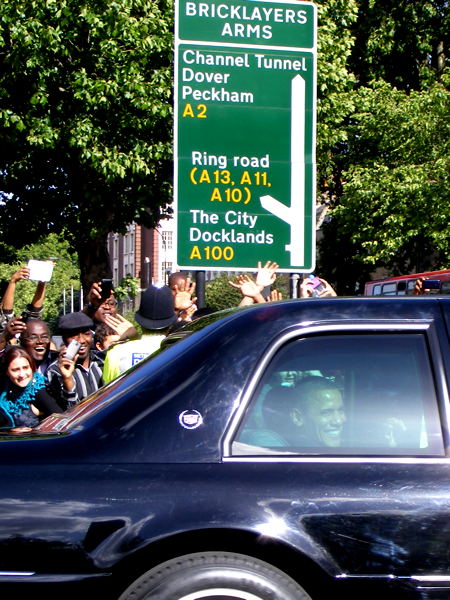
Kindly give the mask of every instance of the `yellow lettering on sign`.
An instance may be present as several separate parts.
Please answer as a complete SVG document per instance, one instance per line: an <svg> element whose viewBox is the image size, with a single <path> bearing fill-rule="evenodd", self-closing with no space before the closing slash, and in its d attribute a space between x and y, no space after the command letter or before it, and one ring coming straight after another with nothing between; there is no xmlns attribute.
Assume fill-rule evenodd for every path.
<svg viewBox="0 0 450 600"><path fill-rule="evenodd" d="M197 118L206 119L207 117L207 113L206 115L207 109L206 105L202 104L201 104L197 106L197 108L199 111L197 115Z"/></svg>
<svg viewBox="0 0 450 600"><path fill-rule="evenodd" d="M190 117L194 118L194 113L191 105L189 104L187 104L182 114L182 117Z"/></svg>
<svg viewBox="0 0 450 600"><path fill-rule="evenodd" d="M206 182L207 183L211 183L211 180L208 171L205 169L203 169L201 173L199 178L198 183L202 183Z"/></svg>
<svg viewBox="0 0 450 600"><path fill-rule="evenodd" d="M193 259L201 259L201 256L200 251L198 246L194 246L191 251L189 258L192 260Z"/></svg>
<svg viewBox="0 0 450 600"><path fill-rule="evenodd" d="M252 185L250 184L252 183L251 180L250 175L248 171L244 171L242 174L240 182L241 185L246 184Z"/></svg>
<svg viewBox="0 0 450 600"><path fill-rule="evenodd" d="M214 188L210 198L210 201L214 201L216 200L220 202L222 202L222 197L220 192L218 188Z"/></svg>
<svg viewBox="0 0 450 600"><path fill-rule="evenodd" d="M187 103L182 113L182 118L187 117L203 119L207 119L207 109L206 105L202 104L200 104L196 106L197 114L194 114L194 111L190 103Z"/></svg>

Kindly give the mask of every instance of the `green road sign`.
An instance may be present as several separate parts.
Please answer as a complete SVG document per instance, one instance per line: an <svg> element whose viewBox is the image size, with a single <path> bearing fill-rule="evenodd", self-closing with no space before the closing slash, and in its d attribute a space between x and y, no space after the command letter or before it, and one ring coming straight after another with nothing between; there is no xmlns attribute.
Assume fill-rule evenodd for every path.
<svg viewBox="0 0 450 600"><path fill-rule="evenodd" d="M175 95L175 202L177 250L177 265L185 269L253 271L258 262L275 261L283 272L308 272L314 269L315 247L315 152L316 12L313 3L255 0L236 2L190 2L183 0L177 3Z"/></svg>

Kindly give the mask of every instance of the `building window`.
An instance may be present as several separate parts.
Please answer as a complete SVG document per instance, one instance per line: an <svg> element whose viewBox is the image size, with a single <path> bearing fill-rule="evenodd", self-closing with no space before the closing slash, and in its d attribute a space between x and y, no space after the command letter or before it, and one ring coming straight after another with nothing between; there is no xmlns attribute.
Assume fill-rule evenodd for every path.
<svg viewBox="0 0 450 600"><path fill-rule="evenodd" d="M165 283L166 284L167 283L168 275L172 272L173 264L172 262L162 262L161 269L161 282Z"/></svg>
<svg viewBox="0 0 450 600"><path fill-rule="evenodd" d="M165 249L170 251L173 247L173 232L171 231L162 231L163 244Z"/></svg>
<svg viewBox="0 0 450 600"><path fill-rule="evenodd" d="M134 248L134 232L130 230L124 235L124 243L123 266L123 276L125 277L129 274L134 277L134 265L135 261Z"/></svg>

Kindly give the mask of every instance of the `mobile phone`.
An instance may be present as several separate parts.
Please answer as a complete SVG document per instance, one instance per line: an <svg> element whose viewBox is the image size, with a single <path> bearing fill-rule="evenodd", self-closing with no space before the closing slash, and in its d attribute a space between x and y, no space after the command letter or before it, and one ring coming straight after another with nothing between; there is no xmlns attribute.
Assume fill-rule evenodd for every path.
<svg viewBox="0 0 450 600"><path fill-rule="evenodd" d="M428 290L435 289L439 290L441 287L441 282L440 280L426 279L422 281L422 285L423 289Z"/></svg>
<svg viewBox="0 0 450 600"><path fill-rule="evenodd" d="M319 278L311 274L308 277L308 282L311 286L312 288L313 296L319 296L319 292L320 292L326 289L325 285L323 284Z"/></svg>
<svg viewBox="0 0 450 600"><path fill-rule="evenodd" d="M103 300L107 300L111 295L111 293L113 289L112 279L102 279L101 282L101 299Z"/></svg>
<svg viewBox="0 0 450 600"><path fill-rule="evenodd" d="M65 353L65 358L72 360L78 352L78 351L81 346L81 344L78 340L74 339L69 343Z"/></svg>

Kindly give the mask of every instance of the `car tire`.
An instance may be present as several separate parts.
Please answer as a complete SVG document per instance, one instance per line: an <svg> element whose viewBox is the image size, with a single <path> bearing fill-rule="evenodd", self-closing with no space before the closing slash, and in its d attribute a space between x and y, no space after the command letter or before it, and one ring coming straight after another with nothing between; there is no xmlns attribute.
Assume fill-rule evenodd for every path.
<svg viewBox="0 0 450 600"><path fill-rule="evenodd" d="M255 558L239 554L224 552L207 552L186 555L170 560L148 571L126 589L118 600L311 600L310 596L289 576L271 565Z"/></svg>

